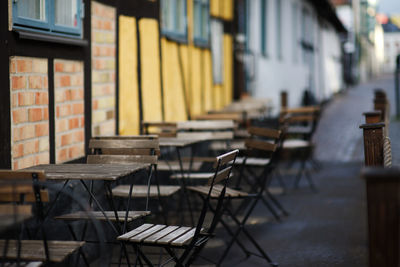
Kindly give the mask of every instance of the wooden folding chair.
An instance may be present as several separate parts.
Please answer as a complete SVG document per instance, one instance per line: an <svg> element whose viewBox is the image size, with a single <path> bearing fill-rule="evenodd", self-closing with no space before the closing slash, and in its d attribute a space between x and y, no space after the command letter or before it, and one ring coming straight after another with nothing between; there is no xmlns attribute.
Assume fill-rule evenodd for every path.
<svg viewBox="0 0 400 267"><path fill-rule="evenodd" d="M221 217L219 221L223 226L232 238L229 242L218 263L219 266L226 257L232 246L236 242L248 258L251 255L256 255L266 259L267 262L273 266L277 266L264 250L251 235L245 227L248 220L259 200L262 200L266 206L273 210L263 195L271 173L275 167L278 160L278 153L275 152L279 145L281 134L279 130L256 128L251 128L252 138L246 140L245 145L247 149L246 153L246 157L237 159L241 161L242 167L239 178L240 180L244 175L243 168L246 164L247 160L253 161L252 156L256 155L259 156L266 153L269 159L258 159L256 164L261 164L263 168L261 175L256 177L252 185L250 193L230 188L227 188L225 196L230 201L223 205L223 210L228 219L233 222L239 227L234 232L225 217ZM233 210L233 205L229 202L234 200L240 200L248 205L247 209L244 213L243 219L238 219L239 209L245 205L240 205L238 210ZM244 244L238 238L240 233L243 233L254 246L261 255L256 254L248 250ZM193 191L204 197L204 191L203 186L188 187L188 189ZM272 140L272 142L265 140L266 139ZM275 199L277 205L280 205ZM267 195L271 198L271 194ZM214 208L210 207L211 211Z"/></svg>
<svg viewBox="0 0 400 267"><path fill-rule="evenodd" d="M306 106L304 107L290 109L286 108L282 109L281 114L281 121L286 115L286 120L288 124L288 128L285 136L285 140L283 144L282 158L288 158L291 166L296 160L300 160L300 168L296 175L295 183L295 187L298 187L301 179L304 175L307 180L311 189L316 192L316 188L308 169L306 167L307 162L310 162L313 166L315 170L319 170L321 165L313 158L314 146L311 139L316 130L320 115L320 106Z"/></svg>
<svg viewBox="0 0 400 267"><path fill-rule="evenodd" d="M155 121L147 121L142 122L142 132L144 135L148 135L152 134L156 135L160 137L175 137L176 135L177 130L177 126L175 122Z"/></svg>
<svg viewBox="0 0 400 267"><path fill-rule="evenodd" d="M226 152L229 148L229 142L234 138L234 130L236 127L235 123L231 120L211 120L213 121L204 120L202 121L193 121L177 122L177 138L188 139L198 139L207 141L211 148L215 142L222 142L227 144L227 149L222 149ZM202 142L193 146L192 154L191 157L183 158L184 161L189 163L192 166L196 166L196 168L191 167L190 171L195 171L199 170L198 165L203 166L204 163L211 163L215 161L216 150L211 155L201 156L194 156L196 149L199 145L204 146L204 142ZM176 172L169 177L172 179L182 179L183 177L193 179L208 179L210 176L202 177L196 175L190 176L183 175L182 173Z"/></svg>
<svg viewBox="0 0 400 267"><path fill-rule="evenodd" d="M49 201L49 195L47 190L44 186L45 176L43 172L20 171L0 170L0 202L5 203L0 206L0 215L8 214L15 223L22 223L24 219L32 218L38 220L42 240L20 240L21 234L18 239L1 239L0 243L1 259L8 262L14 261L18 265L22 262L62 263L68 256L81 249L85 242L81 241L69 241L49 240L44 227L45 216L43 203ZM32 212L30 203L34 203L35 213Z"/></svg>
<svg viewBox="0 0 400 267"><path fill-rule="evenodd" d="M176 185L160 185L157 173L157 167L158 157L160 154L160 149L158 143L158 138L154 136L145 136L135 137L119 137L98 139L91 139L89 146L92 149L93 155L88 155L88 163L102 163L125 164L129 164L137 162L149 164L149 176L147 181L147 185L139 184L119 185L112 189L112 194L117 197L127 198L129 206L131 198L146 198L146 213L149 214L148 207L149 198L157 198L165 221L166 219L166 208L163 202L162 198L170 197L177 193L180 189L180 186ZM151 185L151 179L154 173L156 185Z"/></svg>
<svg viewBox="0 0 400 267"><path fill-rule="evenodd" d="M128 244L132 244L137 253L139 262L143 261L150 266L154 266L146 255L142 252L141 247L146 246L150 246L164 248L171 257L171 260L175 261L176 266L190 266L200 251L212 235L221 215L222 206L225 195L227 183L230 177L233 162L234 162L239 151L235 150L215 158L215 171L208 181L208 185L203 187L203 192L205 196L199 219L198 219L196 227L174 226L145 224L117 238L121 241ZM218 199L217 204L209 227L204 227L205 220L211 199Z"/></svg>

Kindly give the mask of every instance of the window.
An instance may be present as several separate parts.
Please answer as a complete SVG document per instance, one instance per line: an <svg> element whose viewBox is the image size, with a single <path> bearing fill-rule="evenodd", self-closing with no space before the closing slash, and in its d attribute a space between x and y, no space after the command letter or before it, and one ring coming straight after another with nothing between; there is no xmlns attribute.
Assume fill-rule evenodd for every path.
<svg viewBox="0 0 400 267"><path fill-rule="evenodd" d="M213 78L214 84L222 84L223 82L224 65L223 64L224 53L223 46L223 33L224 35L223 25L222 21L215 19L211 19L211 46L212 60Z"/></svg>
<svg viewBox="0 0 400 267"><path fill-rule="evenodd" d="M209 0L193 0L193 35L195 44L206 45L208 45L209 39Z"/></svg>
<svg viewBox="0 0 400 267"><path fill-rule="evenodd" d="M186 41L187 30L186 9L186 0L161 0L161 13L162 33L167 36L182 41Z"/></svg>
<svg viewBox="0 0 400 267"><path fill-rule="evenodd" d="M296 63L297 63L298 59L298 43L299 45L298 38L298 7L297 3L293 2L292 5L292 26L293 34L292 32L293 41L292 46L293 62Z"/></svg>
<svg viewBox="0 0 400 267"><path fill-rule="evenodd" d="M307 9L303 7L302 13L301 24L301 34L302 54L303 62L306 63L308 62L307 56L308 52L312 52L314 48L313 43L314 39L313 34L313 23L311 15L308 9Z"/></svg>
<svg viewBox="0 0 400 267"><path fill-rule="evenodd" d="M261 50L262 54L266 56L267 54L267 24L266 20L267 8L267 0L261 0L261 22L260 20L261 25L260 30L261 28Z"/></svg>
<svg viewBox="0 0 400 267"><path fill-rule="evenodd" d="M13 28L20 29L43 32L54 34L67 35L81 37L82 31L83 5L82 0L18 0L13 2Z"/></svg>
<svg viewBox="0 0 400 267"><path fill-rule="evenodd" d="M276 35L277 55L277 56L280 61L282 58L282 30L281 15L281 11L282 7L281 0L276 0L276 31L277 37Z"/></svg>

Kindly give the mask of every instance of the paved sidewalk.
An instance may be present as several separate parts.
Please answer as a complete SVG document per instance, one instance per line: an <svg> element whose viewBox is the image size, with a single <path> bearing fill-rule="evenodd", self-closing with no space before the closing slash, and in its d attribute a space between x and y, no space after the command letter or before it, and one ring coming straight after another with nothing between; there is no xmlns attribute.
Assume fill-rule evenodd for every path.
<svg viewBox="0 0 400 267"><path fill-rule="evenodd" d="M367 266L368 253L365 187L364 181L359 176L364 161L362 131L358 126L364 123L363 112L373 110L374 88L383 88L391 102L392 118L394 114L394 84L392 76L385 76L374 81L357 86L335 96L327 105L324 111L314 139L316 146L315 157L323 163L323 169L318 173L314 173L313 177L319 190L318 194L310 193L304 179L302 189L293 191L279 198L291 214L280 223L272 221L251 225L250 230L270 256L282 266ZM264 260L256 257L252 257L245 261L241 261L244 255L236 245L223 266L267 266ZM390 129L394 164L400 163L400 123L392 119ZM256 216L253 221L261 220L270 213L259 203L256 212ZM206 250L205 255L215 258L222 249L219 247ZM293 184L293 177L285 177L287 184Z"/></svg>
<svg viewBox="0 0 400 267"><path fill-rule="evenodd" d="M315 157L321 161L338 162L360 162L364 161L363 154L362 130L358 128L360 124L364 123L364 118L361 113L373 110L374 88L381 88L386 91L388 98L391 103L391 116L390 135L393 147L393 157L395 162L400 162L400 149L395 149L400 147L400 123L393 120L395 110L394 93L394 79L393 75L388 75L371 82L359 85L344 92L336 96L329 102L324 110L320 123L316 132L314 140L317 145L315 153ZM398 150L399 156L395 157Z"/></svg>

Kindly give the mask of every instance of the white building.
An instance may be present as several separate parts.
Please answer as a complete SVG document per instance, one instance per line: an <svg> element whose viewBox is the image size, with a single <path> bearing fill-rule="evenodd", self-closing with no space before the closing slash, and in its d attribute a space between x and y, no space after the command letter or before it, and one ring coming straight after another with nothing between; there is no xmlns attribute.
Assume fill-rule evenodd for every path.
<svg viewBox="0 0 400 267"><path fill-rule="evenodd" d="M304 92L307 88L320 101L327 99L334 93L344 88L342 68L342 52L340 34L346 31L336 16L335 12L327 0L306 1L302 0L247 0L247 22L246 33L247 41L246 48L248 55L246 62L247 78L247 89L254 97L269 98L273 100L274 106L279 107L279 101L280 91L287 90L289 97L289 106L299 106ZM275 111L279 111L276 107Z"/></svg>
<svg viewBox="0 0 400 267"><path fill-rule="evenodd" d="M384 48L385 46L384 53L384 63L383 68L385 73L393 73L396 67L396 59L397 55L400 55L400 31L396 32L385 32L384 35Z"/></svg>

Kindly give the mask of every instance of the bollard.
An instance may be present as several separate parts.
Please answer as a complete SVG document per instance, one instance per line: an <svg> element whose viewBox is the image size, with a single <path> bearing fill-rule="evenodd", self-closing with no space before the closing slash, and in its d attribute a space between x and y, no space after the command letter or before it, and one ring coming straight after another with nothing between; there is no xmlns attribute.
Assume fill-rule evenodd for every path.
<svg viewBox="0 0 400 267"><path fill-rule="evenodd" d="M281 91L281 111L282 111L288 107L288 96L287 91Z"/></svg>
<svg viewBox="0 0 400 267"><path fill-rule="evenodd" d="M400 91L399 93L400 87L400 54L399 54L396 59L396 63L395 78L395 92L396 110L396 117L399 118L400 118Z"/></svg>
<svg viewBox="0 0 400 267"><path fill-rule="evenodd" d="M394 266L399 266L400 262L399 258L400 254L400 218L399 214L400 206L400 173L399 169L387 168L367 168L362 171L362 176L366 181L368 221L369 264L369 267Z"/></svg>
<svg viewBox="0 0 400 267"><path fill-rule="evenodd" d="M363 113L363 114L365 117L365 122L366 124L370 124L382 122L382 118L381 111L375 110L377 111L367 112Z"/></svg>
<svg viewBox="0 0 400 267"><path fill-rule="evenodd" d="M384 121L386 120L386 116L387 100L385 91L382 89L375 89L374 94L375 92L374 105L374 110L378 110L382 112L381 117L382 117L382 121Z"/></svg>
<svg viewBox="0 0 400 267"><path fill-rule="evenodd" d="M383 166L384 162L383 139L383 129L385 125L382 121L378 123L368 124L364 124L359 127L363 130L364 144L365 166Z"/></svg>

